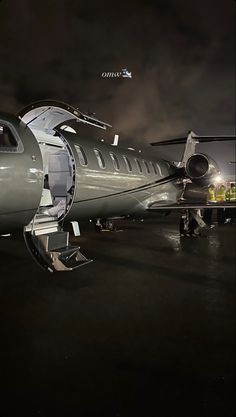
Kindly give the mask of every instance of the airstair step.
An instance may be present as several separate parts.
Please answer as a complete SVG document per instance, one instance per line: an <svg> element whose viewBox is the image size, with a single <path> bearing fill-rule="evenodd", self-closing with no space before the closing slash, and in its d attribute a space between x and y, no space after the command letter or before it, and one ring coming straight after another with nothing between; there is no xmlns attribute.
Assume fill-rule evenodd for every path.
<svg viewBox="0 0 236 417"><path fill-rule="evenodd" d="M72 270L85 264L92 262L93 261L88 259L80 252L80 248L75 246L65 246L67 247L60 248L56 251L58 255L58 258L66 268Z"/></svg>
<svg viewBox="0 0 236 417"><path fill-rule="evenodd" d="M39 226L35 226L33 230L35 235L37 236L49 234L58 232L58 224L56 223L54 224L46 223L44 224Z"/></svg>
<svg viewBox="0 0 236 417"><path fill-rule="evenodd" d="M35 218L35 219L34 223L36 224L43 223L47 222L46 223L50 222L57 221L57 217L53 216L49 216L44 214L37 214Z"/></svg>
<svg viewBox="0 0 236 417"><path fill-rule="evenodd" d="M46 252L57 251L61 248L63 247L67 247L68 246L69 238L69 233L67 232L61 231L57 231L55 232L39 235L38 238L42 244Z"/></svg>
<svg viewBox="0 0 236 417"><path fill-rule="evenodd" d="M80 247L76 246L71 246L69 243L69 233L62 230L57 230L56 232L40 234L38 235L29 231L24 230L24 234L27 246L31 253L35 258L40 265L44 268L51 272L58 271L69 271L84 265L93 261L86 258L80 251Z"/></svg>
<svg viewBox="0 0 236 417"><path fill-rule="evenodd" d="M25 227L25 231L34 233L36 235L55 232L58 231L58 221L53 217L44 216L43 218L36 218L32 221Z"/></svg>

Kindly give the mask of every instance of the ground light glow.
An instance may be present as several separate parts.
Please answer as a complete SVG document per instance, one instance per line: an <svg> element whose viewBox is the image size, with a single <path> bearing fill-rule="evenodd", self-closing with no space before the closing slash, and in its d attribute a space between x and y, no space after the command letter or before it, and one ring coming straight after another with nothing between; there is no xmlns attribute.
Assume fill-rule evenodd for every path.
<svg viewBox="0 0 236 417"><path fill-rule="evenodd" d="M216 183L219 183L223 181L223 179L221 175L219 175L215 177L214 180Z"/></svg>

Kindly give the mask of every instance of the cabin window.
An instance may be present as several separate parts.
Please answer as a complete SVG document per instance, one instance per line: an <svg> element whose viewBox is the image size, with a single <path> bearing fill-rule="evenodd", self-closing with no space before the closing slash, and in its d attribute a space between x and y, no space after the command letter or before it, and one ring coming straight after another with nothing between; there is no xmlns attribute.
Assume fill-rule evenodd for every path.
<svg viewBox="0 0 236 417"><path fill-rule="evenodd" d="M155 165L152 161L151 164L151 165L155 174L157 175L157 170Z"/></svg>
<svg viewBox="0 0 236 417"><path fill-rule="evenodd" d="M129 172L133 171L132 170L132 167L130 162L128 158L125 156L123 156L125 163Z"/></svg>
<svg viewBox="0 0 236 417"><path fill-rule="evenodd" d="M143 161L144 164L146 169L147 174L150 174L150 168L147 162L148 161Z"/></svg>
<svg viewBox="0 0 236 417"><path fill-rule="evenodd" d="M142 167L140 161L137 159L135 159L139 172L140 173L142 173Z"/></svg>
<svg viewBox="0 0 236 417"><path fill-rule="evenodd" d="M156 162L156 166L161 177L162 176L163 176L160 165L157 163Z"/></svg>
<svg viewBox="0 0 236 417"><path fill-rule="evenodd" d="M120 168L119 163L117 156L113 153L110 153L111 158L114 166L115 170L119 171Z"/></svg>
<svg viewBox="0 0 236 417"><path fill-rule="evenodd" d="M83 166L89 165L88 164L88 163L86 155L82 147L78 145L75 145L75 146L79 160L80 164Z"/></svg>
<svg viewBox="0 0 236 417"><path fill-rule="evenodd" d="M12 148L16 148L18 144L16 139L10 129L6 126L0 124L0 148L6 148L10 149Z"/></svg>
<svg viewBox="0 0 236 417"><path fill-rule="evenodd" d="M98 163L99 167L103 169L105 168L105 162L102 154L99 150L95 149L94 148L94 152L96 156Z"/></svg>

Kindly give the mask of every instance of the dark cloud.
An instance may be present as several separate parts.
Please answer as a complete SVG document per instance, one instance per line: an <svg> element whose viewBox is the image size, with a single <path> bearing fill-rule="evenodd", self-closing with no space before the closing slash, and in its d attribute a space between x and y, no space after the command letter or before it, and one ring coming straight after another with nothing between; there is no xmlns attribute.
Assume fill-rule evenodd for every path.
<svg viewBox="0 0 236 417"><path fill-rule="evenodd" d="M138 143L159 138L178 136L191 128L199 133L234 133L235 100L234 15L235 2L230 0L224 2L216 0L195 1L173 0L151 1L131 0L115 2L107 1L88 2L72 0L42 2L3 0L0 4L0 40L1 54L0 77L0 106L2 110L15 112L32 101L47 98L58 99L80 107L84 112L88 109L96 112L98 116L111 123L124 139ZM119 71L123 68L128 68L132 73L133 79L103 79L101 75L104 71Z"/></svg>

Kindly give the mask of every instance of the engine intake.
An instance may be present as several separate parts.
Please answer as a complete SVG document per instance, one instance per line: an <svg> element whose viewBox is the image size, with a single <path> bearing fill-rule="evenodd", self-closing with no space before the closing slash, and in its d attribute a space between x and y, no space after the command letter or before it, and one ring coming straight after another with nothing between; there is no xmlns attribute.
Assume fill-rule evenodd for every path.
<svg viewBox="0 0 236 417"><path fill-rule="evenodd" d="M220 173L219 169L216 163L211 158L204 154L199 153L193 155L187 160L186 167L186 173L191 180L199 184L204 185L210 184L212 178L213 178Z"/></svg>

